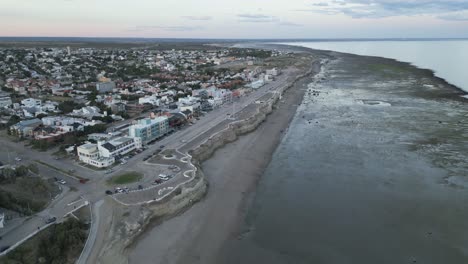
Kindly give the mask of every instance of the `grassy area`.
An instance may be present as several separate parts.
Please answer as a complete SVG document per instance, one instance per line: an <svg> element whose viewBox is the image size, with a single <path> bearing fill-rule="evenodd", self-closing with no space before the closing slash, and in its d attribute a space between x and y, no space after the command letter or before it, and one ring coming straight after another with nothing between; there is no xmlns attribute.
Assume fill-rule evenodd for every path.
<svg viewBox="0 0 468 264"><path fill-rule="evenodd" d="M65 264L70 264L75 263L81 252L84 246L87 236L89 225L84 223L84 221L79 221L73 218L71 218L63 223L55 225L53 225L39 233L5 256L0 258L0 263L11 264L34 264L38 263Z"/></svg>
<svg viewBox="0 0 468 264"><path fill-rule="evenodd" d="M127 173L122 173L124 174L114 176L107 180L107 183L113 185L127 184L136 182L140 180L143 176L143 174L142 173L134 172L125 172Z"/></svg>
<svg viewBox="0 0 468 264"><path fill-rule="evenodd" d="M55 170L60 172L64 174L66 174L72 177L76 178L80 180L89 180L89 179L75 175L74 173L70 171L66 171L64 170L49 164L41 161L39 160L34 160L35 162L48 167Z"/></svg>
<svg viewBox="0 0 468 264"><path fill-rule="evenodd" d="M28 215L42 210L60 191L56 185L52 181L48 181L34 176L33 178L31 176L18 178L14 183L0 184L0 207L1 207Z"/></svg>

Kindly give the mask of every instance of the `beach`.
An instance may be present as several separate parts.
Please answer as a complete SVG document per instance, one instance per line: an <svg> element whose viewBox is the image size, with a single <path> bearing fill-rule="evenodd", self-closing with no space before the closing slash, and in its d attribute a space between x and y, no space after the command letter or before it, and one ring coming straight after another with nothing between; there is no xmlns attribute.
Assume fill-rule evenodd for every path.
<svg viewBox="0 0 468 264"><path fill-rule="evenodd" d="M463 249L467 247L468 228L464 222L468 214L464 205L468 200L464 190L468 185L464 155L467 151L464 116L468 113L463 92L439 78L434 77L432 72L393 60L321 51L310 51L315 57L330 58L330 66L315 79L305 78L287 91L278 106L256 130L219 149L201 167L209 183L209 189L205 198L186 211L146 232L129 252L129 263L394 263L443 263L462 263L468 259Z"/></svg>
<svg viewBox="0 0 468 264"><path fill-rule="evenodd" d="M157 259L156 263L216 263L217 253L224 242L229 239L235 238L241 230L241 223L256 187L257 182L270 162L271 157L295 114L297 107L301 102L312 77L305 77L285 92L283 98L276 105L275 109L255 131L242 136L234 142L228 144L215 152L211 158L202 164L202 169L209 184L209 189L205 198L183 213L155 227L141 238L136 247L130 250L129 263L141 263L141 259L148 259L149 255L153 259ZM319 64L313 69L316 74L320 69Z"/></svg>

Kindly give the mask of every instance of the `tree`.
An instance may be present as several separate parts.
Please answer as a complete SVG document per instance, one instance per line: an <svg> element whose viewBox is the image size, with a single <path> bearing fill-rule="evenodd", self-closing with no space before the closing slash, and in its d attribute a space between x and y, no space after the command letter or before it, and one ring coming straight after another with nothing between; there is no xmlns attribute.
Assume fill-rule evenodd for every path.
<svg viewBox="0 0 468 264"><path fill-rule="evenodd" d="M19 116L15 115L14 115L12 116L11 116L7 124L9 126L16 124L21 121L21 118Z"/></svg>

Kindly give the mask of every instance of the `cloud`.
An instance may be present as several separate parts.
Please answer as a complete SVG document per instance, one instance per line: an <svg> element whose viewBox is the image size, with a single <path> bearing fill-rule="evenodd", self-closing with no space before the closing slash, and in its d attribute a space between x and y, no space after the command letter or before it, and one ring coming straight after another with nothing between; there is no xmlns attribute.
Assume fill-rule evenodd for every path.
<svg viewBox="0 0 468 264"><path fill-rule="evenodd" d="M160 30L177 32L181 32L194 31L203 29L202 27L196 26L136 26L125 31L130 32L140 32L149 31Z"/></svg>
<svg viewBox="0 0 468 264"><path fill-rule="evenodd" d="M279 22L278 25L281 26L296 27L301 27L304 25L300 24L299 24L291 22L285 21L281 21L283 22Z"/></svg>
<svg viewBox="0 0 468 264"><path fill-rule="evenodd" d="M438 16L438 18L445 20L452 21L468 21L468 10L464 10L464 11L453 12Z"/></svg>
<svg viewBox="0 0 468 264"><path fill-rule="evenodd" d="M212 20L212 17L210 16L183 16L181 17L189 20L198 21L205 21Z"/></svg>
<svg viewBox="0 0 468 264"><path fill-rule="evenodd" d="M278 18L274 16L270 16L261 14L239 14L236 16L240 19L237 21L241 22L258 23L263 23L278 22L279 20Z"/></svg>
<svg viewBox="0 0 468 264"><path fill-rule="evenodd" d="M328 3L322 2L314 2L308 4L308 8L295 10L305 12L313 12L325 14L343 14L355 18L381 18L397 16L431 15L446 20L467 20L468 4L468 0L333 0Z"/></svg>

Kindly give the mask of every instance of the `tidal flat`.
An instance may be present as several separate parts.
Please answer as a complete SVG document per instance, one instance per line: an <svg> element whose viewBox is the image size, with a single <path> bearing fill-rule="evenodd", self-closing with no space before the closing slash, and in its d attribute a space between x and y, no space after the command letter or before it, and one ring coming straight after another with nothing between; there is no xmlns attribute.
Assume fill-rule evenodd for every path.
<svg viewBox="0 0 468 264"><path fill-rule="evenodd" d="M309 51L331 59L324 71L311 83L286 135L277 149L258 185L254 200L247 211L244 223L237 236L226 242L218 257L220 263L379 263L383 264L406 263L468 263L468 160L468 104L463 91L434 76L431 71L419 69L409 64L377 57L367 57L333 52Z"/></svg>

